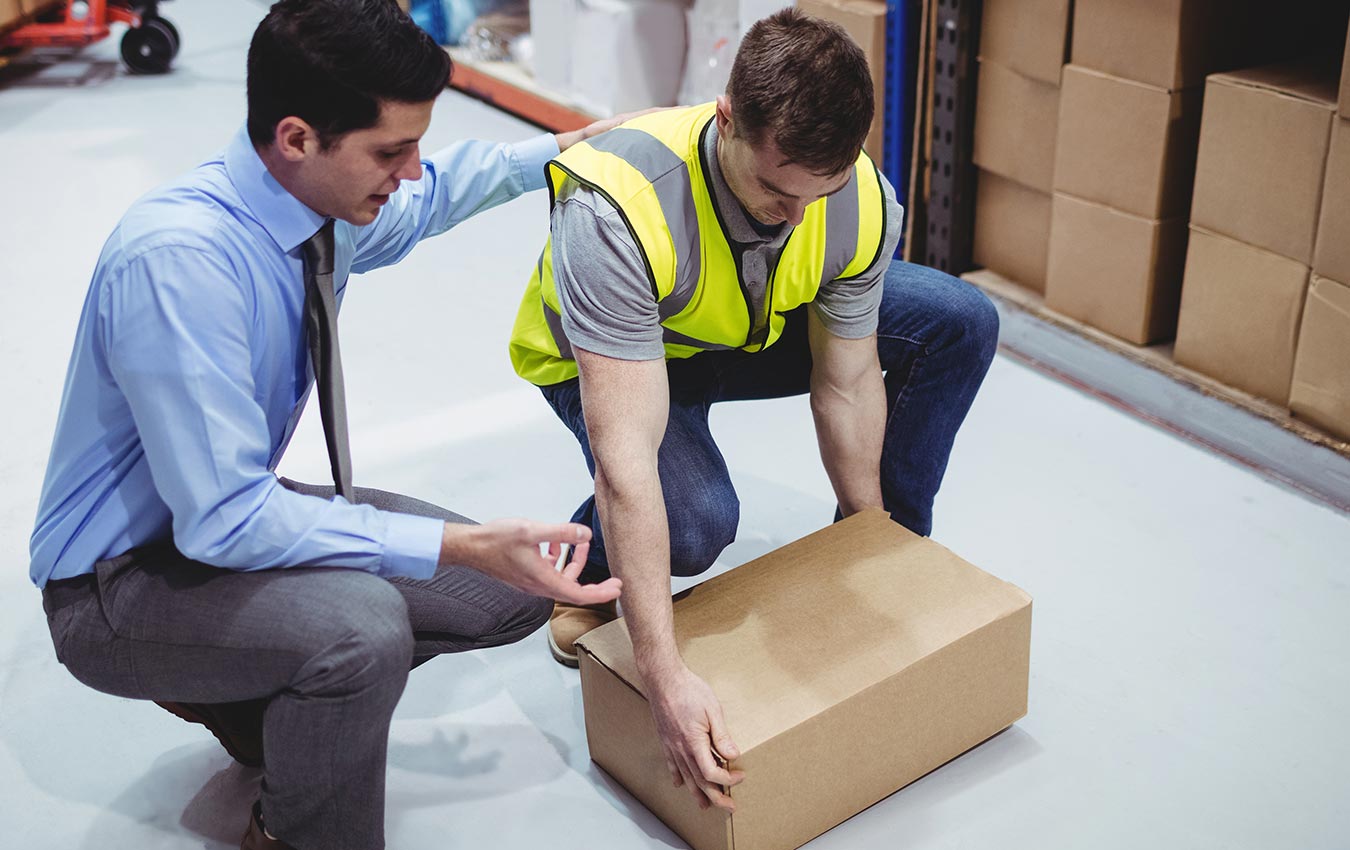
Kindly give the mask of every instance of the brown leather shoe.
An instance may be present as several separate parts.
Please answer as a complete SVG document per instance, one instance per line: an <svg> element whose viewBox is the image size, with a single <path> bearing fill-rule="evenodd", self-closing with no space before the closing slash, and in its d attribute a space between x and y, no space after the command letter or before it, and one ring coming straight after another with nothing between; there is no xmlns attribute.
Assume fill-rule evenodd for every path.
<svg viewBox="0 0 1350 850"><path fill-rule="evenodd" d="M293 846L278 839L268 837L265 831L262 819L260 801L255 801L252 810L249 826L243 838L240 850L296 850Z"/></svg>
<svg viewBox="0 0 1350 850"><path fill-rule="evenodd" d="M593 606L578 606L556 601L550 619L548 633L549 648L554 659L564 665L575 668L579 666L575 641L592 630L618 618L616 603L612 601Z"/></svg>
<svg viewBox="0 0 1350 850"><path fill-rule="evenodd" d="M216 737L230 756L243 765L256 768L264 766L263 749L262 718L267 701L259 699L232 703L204 704L166 702L156 702L160 707L189 722L203 725Z"/></svg>

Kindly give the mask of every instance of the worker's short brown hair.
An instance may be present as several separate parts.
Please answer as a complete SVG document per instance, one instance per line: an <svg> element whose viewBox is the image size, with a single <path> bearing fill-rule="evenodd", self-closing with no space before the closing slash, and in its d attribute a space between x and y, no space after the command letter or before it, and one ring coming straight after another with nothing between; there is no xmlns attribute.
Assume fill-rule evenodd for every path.
<svg viewBox="0 0 1350 850"><path fill-rule="evenodd" d="M820 174L836 175L855 163L872 122L874 108L872 80L865 55L859 46L837 25L788 8L755 23L744 36L734 63L726 92L730 100L734 132L756 145L770 138L787 159Z"/></svg>

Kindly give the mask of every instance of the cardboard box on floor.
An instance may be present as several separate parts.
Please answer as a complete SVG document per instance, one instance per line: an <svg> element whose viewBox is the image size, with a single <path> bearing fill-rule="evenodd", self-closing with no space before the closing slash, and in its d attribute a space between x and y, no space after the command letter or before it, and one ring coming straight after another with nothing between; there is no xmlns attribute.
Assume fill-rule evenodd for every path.
<svg viewBox="0 0 1350 850"><path fill-rule="evenodd" d="M1290 397L1290 406L1294 414L1346 440L1350 440L1350 365L1350 286L1314 275L1308 293L1297 348Z"/></svg>
<svg viewBox="0 0 1350 850"><path fill-rule="evenodd" d="M1288 405L1295 352L1309 277L1309 267L1288 258L1193 226L1187 258L1175 352L1176 362L1279 405Z"/></svg>
<svg viewBox="0 0 1350 850"><path fill-rule="evenodd" d="M856 515L695 587L674 604L674 627L684 661L718 694L747 778L728 792L738 807L733 816L716 809L699 810L687 789L672 787L623 620L600 627L579 641L585 721L591 757L696 850L791 850L1010 726L1027 712L1031 602L1026 593L972 566L933 541L912 534L877 510Z"/></svg>
<svg viewBox="0 0 1350 850"><path fill-rule="evenodd" d="M1202 89L1170 91L1072 65L1065 67L1061 90L1053 185L1055 191L1102 204L1147 219L1163 219L1186 216L1189 209L1202 107Z"/></svg>
<svg viewBox="0 0 1350 850"><path fill-rule="evenodd" d="M973 242L973 261L1037 292L1044 292L1051 216L1051 195L1028 187L986 171L979 171L977 182Z"/></svg>
<svg viewBox="0 0 1350 850"><path fill-rule="evenodd" d="M1057 86L1027 77L992 61L980 61L977 85L976 117L972 161L981 168L1043 192L1050 192L1054 168L1056 124L1058 119L1060 90Z"/></svg>
<svg viewBox="0 0 1350 850"><path fill-rule="evenodd" d="M1191 219L1192 224L1311 266L1336 97L1336 79L1326 66L1268 66L1212 76L1207 82Z"/></svg>
<svg viewBox="0 0 1350 850"><path fill-rule="evenodd" d="M980 24L980 58L1002 65L1026 76L1055 86L1059 86L1061 70L1068 58L1071 0L984 0Z"/></svg>
<svg viewBox="0 0 1350 850"><path fill-rule="evenodd" d="M883 135L885 107L886 20L887 6L884 0L798 0L797 6L805 13L837 23L859 44L867 58L872 78L874 93L874 115L872 125L864 144L864 150L879 168L883 163L884 145Z"/></svg>
<svg viewBox="0 0 1350 850"><path fill-rule="evenodd" d="M1315 274L1338 281L1350 281L1350 120L1338 119L1333 125L1331 148L1328 158L1319 219L1317 244L1313 264Z"/></svg>
<svg viewBox="0 0 1350 850"><path fill-rule="evenodd" d="M1186 251L1187 219L1152 220L1120 211L1108 206L1056 192L1053 197L1045 303L1046 307L1132 343L1144 345L1165 341L1174 336Z"/></svg>

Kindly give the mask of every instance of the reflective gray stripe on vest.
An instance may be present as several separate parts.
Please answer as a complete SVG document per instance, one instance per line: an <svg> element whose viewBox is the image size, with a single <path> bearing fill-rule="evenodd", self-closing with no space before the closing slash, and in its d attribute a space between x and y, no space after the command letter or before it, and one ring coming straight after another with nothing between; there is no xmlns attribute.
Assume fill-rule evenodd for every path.
<svg viewBox="0 0 1350 850"><path fill-rule="evenodd" d="M676 278L671 293L658 304L658 312L662 321L681 313L695 294L701 270L701 241L692 184L687 163L651 134L621 126L588 140L588 144L594 149L616 155L634 167L653 187L674 246L676 259Z"/></svg>
<svg viewBox="0 0 1350 850"><path fill-rule="evenodd" d="M826 199L826 242L821 285L835 280L842 274L858 251L857 244L859 229L859 190L856 168L852 177L843 189Z"/></svg>
<svg viewBox="0 0 1350 850"><path fill-rule="evenodd" d="M694 338L672 330L663 326L663 343L689 346L708 351L723 351L738 350L740 346L725 345Z"/></svg>

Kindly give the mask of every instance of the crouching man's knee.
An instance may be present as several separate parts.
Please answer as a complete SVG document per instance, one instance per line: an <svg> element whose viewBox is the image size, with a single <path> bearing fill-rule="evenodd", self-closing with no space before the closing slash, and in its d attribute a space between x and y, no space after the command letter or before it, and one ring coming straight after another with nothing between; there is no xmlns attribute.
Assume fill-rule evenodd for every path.
<svg viewBox="0 0 1350 850"><path fill-rule="evenodd" d="M734 495L729 498L710 499L692 504L670 505L670 558L672 575L684 577L699 575L708 570L727 546L734 541L739 521L739 503Z"/></svg>

